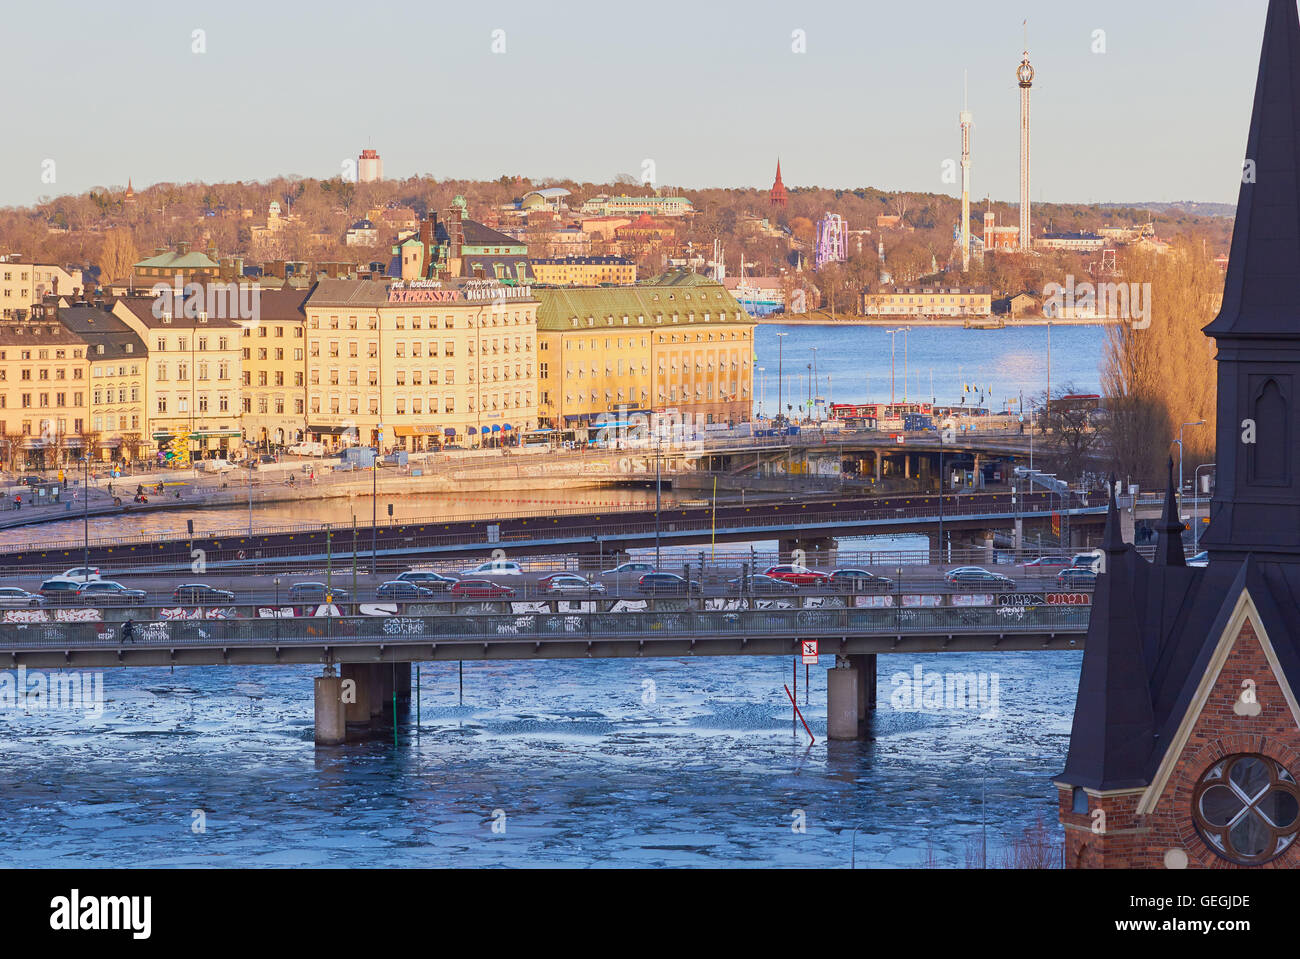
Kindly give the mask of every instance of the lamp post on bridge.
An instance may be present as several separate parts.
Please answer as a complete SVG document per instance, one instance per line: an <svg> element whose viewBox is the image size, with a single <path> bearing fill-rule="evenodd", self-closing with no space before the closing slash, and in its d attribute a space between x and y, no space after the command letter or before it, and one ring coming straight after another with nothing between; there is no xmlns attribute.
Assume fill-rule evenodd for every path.
<svg viewBox="0 0 1300 959"><path fill-rule="evenodd" d="M1194 487L1195 491L1193 513L1193 526L1194 538L1193 555L1199 555L1199 530L1200 524L1198 515L1200 492L1200 485L1198 479L1199 472L1203 469L1217 469L1216 463L1198 465L1194 471Z"/></svg>
<svg viewBox="0 0 1300 959"><path fill-rule="evenodd" d="M378 423L377 427L375 455L372 461L372 567L371 574L375 576L377 569L377 483L378 461L383 442L383 423Z"/></svg>
<svg viewBox="0 0 1300 959"><path fill-rule="evenodd" d="M784 417L783 394L783 340L790 334L785 332L779 332L775 334L778 340L779 355L778 360L778 418Z"/></svg>
<svg viewBox="0 0 1300 959"><path fill-rule="evenodd" d="M1200 421L1185 423L1180 426L1178 443L1179 447L1179 485L1177 502L1179 514L1178 518L1181 523L1182 520L1183 492L1183 455L1184 449L1183 430L1188 427L1193 427L1205 425L1206 421L1202 419Z"/></svg>

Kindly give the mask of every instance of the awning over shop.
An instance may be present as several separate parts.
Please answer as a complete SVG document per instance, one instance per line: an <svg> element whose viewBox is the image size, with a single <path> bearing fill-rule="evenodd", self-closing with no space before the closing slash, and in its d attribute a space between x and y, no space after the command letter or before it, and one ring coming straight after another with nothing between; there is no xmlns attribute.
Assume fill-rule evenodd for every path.
<svg viewBox="0 0 1300 959"><path fill-rule="evenodd" d="M502 429L504 431L512 431L512 425L508 424L503 424Z"/></svg>
<svg viewBox="0 0 1300 959"><path fill-rule="evenodd" d="M491 432L496 433L501 431L501 427L497 424L493 424L491 427Z"/></svg>
<svg viewBox="0 0 1300 959"><path fill-rule="evenodd" d="M472 426L467 428L467 433L470 435L474 435L478 433L478 429Z"/></svg>
<svg viewBox="0 0 1300 959"><path fill-rule="evenodd" d="M444 429L444 435L449 436L455 436L457 431L453 428L448 427Z"/></svg>
<svg viewBox="0 0 1300 959"><path fill-rule="evenodd" d="M324 435L342 435L357 432L356 427L340 426L318 426L308 425L307 431L313 433Z"/></svg>
<svg viewBox="0 0 1300 959"><path fill-rule="evenodd" d="M399 437L436 435L443 431L440 427L429 425L400 425L394 427L394 435Z"/></svg>

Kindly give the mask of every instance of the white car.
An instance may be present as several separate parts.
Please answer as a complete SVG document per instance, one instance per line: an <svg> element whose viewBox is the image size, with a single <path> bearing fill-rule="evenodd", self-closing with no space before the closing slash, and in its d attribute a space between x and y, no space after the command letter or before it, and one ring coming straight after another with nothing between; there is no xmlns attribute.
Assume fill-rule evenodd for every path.
<svg viewBox="0 0 1300 959"><path fill-rule="evenodd" d="M102 580L99 568L89 567L80 567L66 570L59 578L81 582Z"/></svg>
<svg viewBox="0 0 1300 959"><path fill-rule="evenodd" d="M326 452L324 444L317 442L307 442L288 447L288 452L293 455L312 456L324 456Z"/></svg>
<svg viewBox="0 0 1300 959"><path fill-rule="evenodd" d="M461 576L492 576L496 575L519 576L524 572L518 562L499 560L491 560L473 568L461 571Z"/></svg>
<svg viewBox="0 0 1300 959"><path fill-rule="evenodd" d="M0 608L30 608L39 607L44 604L44 597L38 594L33 594L23 589L16 587L0 587Z"/></svg>

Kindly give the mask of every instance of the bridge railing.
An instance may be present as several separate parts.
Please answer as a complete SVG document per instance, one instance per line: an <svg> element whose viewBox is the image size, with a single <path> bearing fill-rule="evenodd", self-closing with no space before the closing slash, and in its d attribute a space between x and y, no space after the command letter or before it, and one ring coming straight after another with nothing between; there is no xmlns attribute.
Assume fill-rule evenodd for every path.
<svg viewBox="0 0 1300 959"><path fill-rule="evenodd" d="M705 611L690 609L613 613L484 613L456 616L330 617L168 621L133 625L131 638L124 638L122 622L28 624L0 629L0 651L151 647L212 647L423 643L475 645L513 642L676 641L695 639L788 637L792 639L873 636L1053 633L1080 634L1087 630L1089 607L986 607L976 608L908 609L851 608L790 610L772 609Z"/></svg>

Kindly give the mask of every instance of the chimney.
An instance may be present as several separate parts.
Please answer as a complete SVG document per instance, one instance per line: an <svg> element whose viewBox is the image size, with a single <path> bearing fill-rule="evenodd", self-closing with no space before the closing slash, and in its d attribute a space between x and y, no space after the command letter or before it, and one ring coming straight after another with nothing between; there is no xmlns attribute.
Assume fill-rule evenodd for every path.
<svg viewBox="0 0 1300 959"><path fill-rule="evenodd" d="M182 241L177 243L177 256L185 256L189 251L189 243L186 241Z"/></svg>

